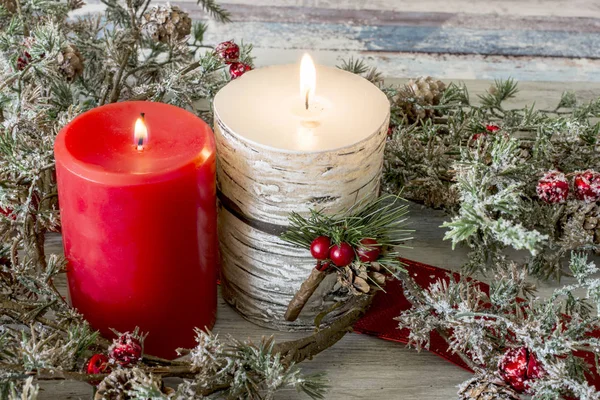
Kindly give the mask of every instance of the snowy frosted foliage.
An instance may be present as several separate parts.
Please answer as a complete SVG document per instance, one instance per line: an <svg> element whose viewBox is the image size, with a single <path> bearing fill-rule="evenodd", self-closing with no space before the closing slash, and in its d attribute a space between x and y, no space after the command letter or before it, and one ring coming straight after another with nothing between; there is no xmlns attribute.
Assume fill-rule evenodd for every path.
<svg viewBox="0 0 600 400"><path fill-rule="evenodd" d="M600 328L600 319L593 310L599 306L598 279L593 277L599 270L583 253L572 253L570 268L578 283L557 289L549 299L542 299L534 296L534 288L525 281L527 275L513 263L505 262L495 266L498 273L490 286L489 295L482 291L477 283L464 279L458 280L452 276L432 283L425 291L410 285L412 308L398 316L399 328L411 329L410 345L420 348L428 348L431 331L436 331L446 337L451 350L471 360L471 365L481 376L464 384L462 389L501 390L495 387L496 371L499 361L507 349L524 348L538 360L542 373L527 382L528 391L536 399L558 398L567 393L579 398L598 399L600 395L586 380L584 361L576 350L583 350L597 354L600 350L600 339L591 337L591 333ZM585 298L578 298L573 292L582 289L588 293Z"/></svg>
<svg viewBox="0 0 600 400"><path fill-rule="evenodd" d="M280 388L291 387L304 392L313 398L322 398L326 387L323 375L303 376L297 367L284 363L279 354L273 354L273 339L263 340L258 346L248 342L240 342L232 338L225 342L220 341L216 335L198 330L196 338L198 344L191 352L191 363L197 374L194 381L188 383L190 389L200 393L212 387L225 384L229 386L226 391L225 397L234 398L271 398Z"/></svg>
<svg viewBox="0 0 600 400"><path fill-rule="evenodd" d="M574 173L587 170L600 171L600 129L596 119L600 114L600 99L580 105L573 93L564 93L555 110L540 110L532 106L514 109L504 103L517 95L517 84L510 80L495 82L485 94L473 101L464 85L450 84L435 109L440 115L437 119L409 125L400 111L392 107L392 124L394 128L387 145L384 167L384 189L436 208L446 208L453 216L444 226L448 228L446 239L452 240L453 246L464 244L472 249L469 262L465 266L464 272L485 271L496 264L507 247L526 250L532 255L525 266L529 272L543 278L560 278L562 262L573 249L579 251L598 250L600 240L599 207L586 207L586 201L577 199L572 180ZM538 180L553 169L565 174L566 180L537 192ZM391 99L398 95L398 90L387 89ZM588 196L587 202L596 206L598 202Z"/></svg>

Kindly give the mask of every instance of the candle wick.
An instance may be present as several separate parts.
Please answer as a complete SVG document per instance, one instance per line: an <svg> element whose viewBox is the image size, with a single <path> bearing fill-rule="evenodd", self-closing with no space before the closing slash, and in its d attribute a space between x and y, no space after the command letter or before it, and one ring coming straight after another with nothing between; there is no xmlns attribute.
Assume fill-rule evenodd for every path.
<svg viewBox="0 0 600 400"><path fill-rule="evenodd" d="M309 94L310 90L308 90L306 91L305 102L305 109L308 110L309 106Z"/></svg>
<svg viewBox="0 0 600 400"><path fill-rule="evenodd" d="M142 151L143 149L143 144L144 140L143 136L141 136L138 138L137 149L138 151ZM140 113L140 117L144 123L145 121L145 113L141 112L143 113Z"/></svg>

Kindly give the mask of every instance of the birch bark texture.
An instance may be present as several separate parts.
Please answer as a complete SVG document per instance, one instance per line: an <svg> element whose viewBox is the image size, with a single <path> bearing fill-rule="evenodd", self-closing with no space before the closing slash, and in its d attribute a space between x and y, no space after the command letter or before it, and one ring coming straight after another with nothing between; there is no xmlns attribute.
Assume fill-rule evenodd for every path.
<svg viewBox="0 0 600 400"><path fill-rule="evenodd" d="M280 239L280 235L287 229L289 215L293 211L305 216L309 215L311 209L319 209L329 214L345 211L359 200L378 196L383 163L383 157L389 122L389 104L385 95L372 85L372 89L379 92L376 97L381 107L375 114L361 117L371 119L372 131L362 133L362 139L339 148L314 151L292 151L263 144L247 138L242 123L229 121L234 114L221 111L231 106L221 94L229 85L216 95L214 104L217 157L217 185L219 200L218 222L223 296L243 317L259 325L280 330L309 330L314 328L315 319L321 312L330 311L321 322L325 325L347 311L344 307L332 309L340 295L334 273L327 277L310 299L297 320L293 322L286 321L284 317L288 304L316 264L308 250L298 248ZM255 118L268 118L268 114L259 115ZM349 115L349 123L358 116Z"/></svg>

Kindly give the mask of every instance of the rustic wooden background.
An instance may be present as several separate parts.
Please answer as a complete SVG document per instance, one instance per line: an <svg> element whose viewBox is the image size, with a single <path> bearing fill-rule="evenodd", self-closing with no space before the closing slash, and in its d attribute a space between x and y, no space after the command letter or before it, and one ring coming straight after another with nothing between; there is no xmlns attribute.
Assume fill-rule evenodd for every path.
<svg viewBox="0 0 600 400"><path fill-rule="evenodd" d="M303 52L309 51L319 63L335 65L351 56L362 58L381 69L386 77L396 78L430 75L448 80L465 80L473 95L483 92L493 79L512 77L522 81L520 97L513 105L535 104L542 109L555 105L563 90L575 90L583 101L600 95L600 3L596 0L418 0L226 0L225 6L232 12L234 23L226 25L212 24L206 36L207 43L213 44L230 39L255 44L256 66L297 62ZM334 347L302 365L306 372L326 370L332 386L327 399L455 399L456 385L470 377L468 373L430 353L418 353L401 345L362 335L350 334ZM441 212L411 205L412 227L416 230L413 248L403 252L404 257L456 270L465 260L466 251L462 248L452 251L449 243L442 240L444 231L438 227L447 217ZM297 338L303 334L273 332L248 323L220 300L215 331L242 339L274 334L279 340ZM91 388L84 383L43 383L42 399L85 399L91 396ZM170 2L189 11L195 19L206 19L192 0ZM99 0L91 0L79 13L94 13L104 9ZM60 236L54 235L48 243L49 251L62 252ZM279 399L301 399L305 397L290 391L280 394ZM541 295L547 294L553 289L551 284L539 283ZM391 83L402 83L402 79L390 79ZM64 279L59 286L62 291L66 290Z"/></svg>

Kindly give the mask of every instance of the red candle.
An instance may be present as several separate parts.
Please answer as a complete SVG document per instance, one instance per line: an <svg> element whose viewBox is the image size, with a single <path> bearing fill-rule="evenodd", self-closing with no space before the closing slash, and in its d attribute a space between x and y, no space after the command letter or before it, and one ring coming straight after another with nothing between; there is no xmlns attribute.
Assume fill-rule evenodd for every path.
<svg viewBox="0 0 600 400"><path fill-rule="evenodd" d="M124 102L99 107L80 115L62 129L56 139L55 154L65 256L68 260L67 276L71 301L95 329L108 336L112 335L110 328L123 332L132 330L137 326L148 335L145 342L145 353L174 359L176 347L194 347L194 328L213 327L216 313L216 273L217 257L216 222L215 149L213 133L207 124L189 112L170 105L148 102Z"/></svg>

